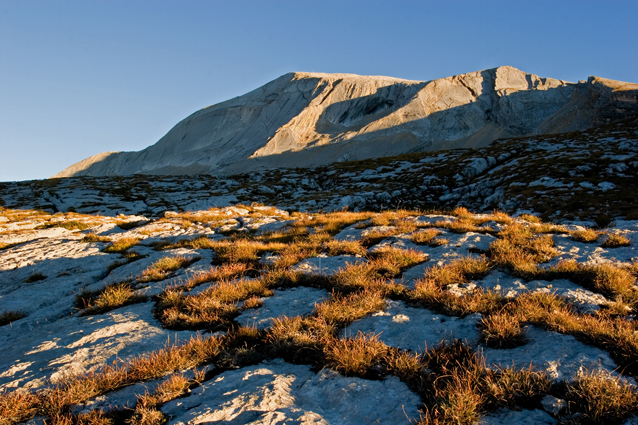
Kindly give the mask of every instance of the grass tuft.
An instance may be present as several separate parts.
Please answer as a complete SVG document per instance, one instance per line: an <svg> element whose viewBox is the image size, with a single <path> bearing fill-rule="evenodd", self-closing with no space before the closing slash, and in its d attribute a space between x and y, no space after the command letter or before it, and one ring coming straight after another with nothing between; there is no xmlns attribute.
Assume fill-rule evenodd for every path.
<svg viewBox="0 0 638 425"><path fill-rule="evenodd" d="M144 270L138 280L140 282L150 282L163 280L170 276L175 271L181 268L184 268L193 263L197 259L188 259L183 256L176 256L172 257L165 257L160 259Z"/></svg>
<svg viewBox="0 0 638 425"><path fill-rule="evenodd" d="M614 248L625 247L630 246L630 240L626 236L614 233L610 233L605 240L601 245L601 247L606 248Z"/></svg>
<svg viewBox="0 0 638 425"><path fill-rule="evenodd" d="M102 251L108 253L121 253L138 244L140 239L133 237L123 237L111 242L111 245L108 246Z"/></svg>
<svg viewBox="0 0 638 425"><path fill-rule="evenodd" d="M43 274L39 272L35 273L34 273L27 277L24 281L26 283L31 283L43 280L44 280L48 277Z"/></svg>
<svg viewBox="0 0 638 425"><path fill-rule="evenodd" d="M6 311L2 313L0 313L0 326L10 325L13 322L21 319L27 316L24 313L16 311Z"/></svg>

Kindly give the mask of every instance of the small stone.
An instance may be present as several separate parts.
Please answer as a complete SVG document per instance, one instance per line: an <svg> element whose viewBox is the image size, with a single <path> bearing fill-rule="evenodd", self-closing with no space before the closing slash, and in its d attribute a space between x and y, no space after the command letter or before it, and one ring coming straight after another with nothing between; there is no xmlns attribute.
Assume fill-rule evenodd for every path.
<svg viewBox="0 0 638 425"><path fill-rule="evenodd" d="M563 411L567 407L567 403L565 400L554 397L550 395L546 395L541 401L541 403L545 411L555 416L559 416L561 411Z"/></svg>

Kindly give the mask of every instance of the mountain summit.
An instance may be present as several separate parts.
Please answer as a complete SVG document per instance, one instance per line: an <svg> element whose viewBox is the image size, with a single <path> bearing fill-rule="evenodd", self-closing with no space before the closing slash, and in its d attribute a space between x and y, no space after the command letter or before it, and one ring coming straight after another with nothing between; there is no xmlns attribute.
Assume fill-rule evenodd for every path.
<svg viewBox="0 0 638 425"><path fill-rule="evenodd" d="M53 177L130 175L137 174L231 174L250 170L323 165L339 161L364 159L421 151L485 146L497 138L568 132L602 125L638 112L638 85L595 77L576 83L535 76L507 66L428 81L412 81L387 77L346 74L289 73L245 95L199 110L180 122L155 144L139 152L107 152L92 156L67 168Z"/></svg>

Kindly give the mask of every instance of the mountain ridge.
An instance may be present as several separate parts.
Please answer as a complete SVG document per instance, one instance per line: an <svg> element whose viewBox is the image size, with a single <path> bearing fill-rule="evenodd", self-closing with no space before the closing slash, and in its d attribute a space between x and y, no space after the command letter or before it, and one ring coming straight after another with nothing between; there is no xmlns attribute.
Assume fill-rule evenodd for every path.
<svg viewBox="0 0 638 425"><path fill-rule="evenodd" d="M435 80L417 81L389 77L299 72L286 74L246 94L199 110L182 120L154 145L137 152L104 152L74 164L52 177L129 175L138 174L205 174L222 175L255 169L281 168L324 165L345 160L356 160L421 151L485 146L499 138L565 132L589 128L621 118L638 109L638 85L591 76L586 82L572 83L525 73L512 67L505 66Z"/></svg>

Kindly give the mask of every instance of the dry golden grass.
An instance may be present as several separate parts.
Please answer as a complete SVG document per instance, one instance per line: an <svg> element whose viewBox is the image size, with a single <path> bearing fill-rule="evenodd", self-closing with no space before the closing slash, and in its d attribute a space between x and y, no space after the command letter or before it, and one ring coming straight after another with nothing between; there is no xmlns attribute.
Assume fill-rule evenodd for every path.
<svg viewBox="0 0 638 425"><path fill-rule="evenodd" d="M385 303L383 292L368 289L345 296L341 296L334 293L332 299L323 302L315 306L315 312L317 316L323 319L329 324L333 324L340 327L346 326L348 324L367 315L382 309Z"/></svg>
<svg viewBox="0 0 638 425"><path fill-rule="evenodd" d="M439 229L428 228L430 229L425 229L415 232L410 236L410 240L411 240L418 245L428 245L434 247L442 245L449 243L447 239L437 237L443 233Z"/></svg>
<svg viewBox="0 0 638 425"><path fill-rule="evenodd" d="M515 220L505 212L497 211L496 210L492 212L490 216L490 220L494 221L501 224L510 224Z"/></svg>
<svg viewBox="0 0 638 425"><path fill-rule="evenodd" d="M226 240L216 241L211 244L211 247L214 251L216 255L214 262L215 264L244 263L253 264L257 263L262 255L267 252L276 252L281 251L288 247L286 244L273 242L267 243L245 239L237 239L235 240Z"/></svg>
<svg viewBox="0 0 638 425"><path fill-rule="evenodd" d="M609 233L600 247L607 248L614 248L625 247L630 246L630 240L626 236L613 233Z"/></svg>
<svg viewBox="0 0 638 425"><path fill-rule="evenodd" d="M143 271L141 275L136 279L140 282L148 282L159 281L167 278L175 271L181 268L184 268L191 264L195 259L188 259L183 256L174 256L172 257L165 257L158 260Z"/></svg>
<svg viewBox="0 0 638 425"><path fill-rule="evenodd" d="M260 307L263 305L263 301L260 297L254 296L252 296L244 301L242 305L243 309L255 309Z"/></svg>
<svg viewBox="0 0 638 425"><path fill-rule="evenodd" d="M158 378L168 373L191 368L215 358L221 352L223 340L215 337L205 338L197 337L182 345L172 345L133 359L126 363L107 366L99 372L82 375L69 375L60 379L55 386L41 390L34 394L18 390L11 392L0 394L0 418L6 419L7 425L27 420L37 414L48 416L52 423L69 420L71 406L85 401L97 396L137 382Z"/></svg>
<svg viewBox="0 0 638 425"><path fill-rule="evenodd" d="M529 214L523 214L518 217L518 218L526 221L532 223L536 223L540 224L541 223L541 219L539 217Z"/></svg>
<svg viewBox="0 0 638 425"><path fill-rule="evenodd" d="M160 295L160 301L156 312L160 317L164 325L171 328L186 329L212 329L216 330L228 325L233 318L240 313L236 304L253 296L263 297L273 295L261 280L242 279L237 281L222 280L209 288L194 296L186 296L178 289L169 289Z"/></svg>
<svg viewBox="0 0 638 425"><path fill-rule="evenodd" d="M301 242L301 241L296 244L291 244L280 250L277 258L272 265L273 268L278 269L287 268L296 264L307 258L319 255L321 248L321 242Z"/></svg>
<svg viewBox="0 0 638 425"><path fill-rule="evenodd" d="M320 317L307 317L303 318L298 316L296 317L282 317L274 319L268 333L266 340L273 355L282 357L288 361L297 362L311 362L321 364L324 357L324 347L327 341L333 341L338 331L334 325L328 324L324 318Z"/></svg>
<svg viewBox="0 0 638 425"><path fill-rule="evenodd" d="M187 280L181 288L184 289L189 290L205 283L222 280L230 280L236 278L245 276L250 269L248 265L244 263L231 263L212 267L207 272L203 272L196 274Z"/></svg>
<svg viewBox="0 0 638 425"><path fill-rule="evenodd" d="M71 414L71 405L127 385L210 362L219 370L234 369L275 357L332 368L345 374L376 379L393 373L423 398L422 424L471 424L486 413L502 407L517 408L537 405L546 393L570 400L572 411L585 413L581 422L615 423L636 411L636 391L592 377L583 377L571 386L552 386L546 375L530 370L489 370L471 346L458 341L416 354L388 347L375 335L359 335L349 339L338 339L341 330L352 322L382 309L388 297L457 317L482 312L481 330L483 340L488 346L504 348L524 343L522 325L529 324L571 335L584 342L608 350L623 372L638 377L638 335L635 323L625 318L638 301L633 285L638 274L638 263L628 266L579 264L568 260L551 267L540 267L538 263L551 259L556 253L551 235L542 233L565 231L561 227L540 222L524 223L499 212L476 217L463 208L455 210L457 230L478 228L490 220L505 225L488 252L490 257L467 257L427 269L412 291L387 279L426 259L420 252L387 247L369 255L364 247L392 234L415 232L414 212L389 212L380 214L344 212L314 215L295 215L300 219L283 230L258 236L247 232L222 240L203 238L187 242L189 247L215 250L217 266L188 280L184 285L168 289L158 297L155 313L166 328L224 330L228 336L186 344L191 348L170 347L122 366L112 365L97 373L64 378L60 385L34 394L15 392L0 394L0 415L15 423L43 414L52 423L112 423L157 424L165 422L160 405L181 395L198 383L175 374L154 393L141 398L133 412L97 412L76 416ZM447 290L448 285L482 278L494 267L505 267L522 276L550 280L563 277L613 298L613 304L595 314L579 315L564 299L545 293L523 294L507 300L498 293L476 289L460 296ZM267 331L238 327L233 320L242 309L258 308L274 287L315 286L333 291L331 299L316 305L313 314L307 317L279 317ZM345 267L333 276L312 276L290 270L291 265L322 252L332 255L365 255L368 262ZM133 291L128 284L121 284L79 298L82 306L109 308L128 302ZM391 230L360 242L337 242L330 238L346 226L366 220L361 227L392 226ZM440 231L431 228L411 234L415 242L432 244ZM278 259L272 267L264 267L258 259L266 252L277 253ZM154 267L165 277L178 265L172 263ZM180 220L191 223L218 219L183 215ZM206 282L215 282L206 290L190 296L189 290Z"/></svg>
<svg viewBox="0 0 638 425"><path fill-rule="evenodd" d="M355 338L339 339L332 341L324 347L325 356L327 361L331 367L347 376L356 376L365 377L368 373L370 369L381 362L388 350L388 347L378 339L378 335L366 335L359 332Z"/></svg>
<svg viewBox="0 0 638 425"><path fill-rule="evenodd" d="M537 269L536 274L537 278L542 279L550 280L558 278L569 279L588 289L598 292L611 297L616 297L620 296L629 300L635 299L636 295L634 288L636 280L636 276L632 274L631 269L609 263L597 264L579 263L574 260L562 260L554 266L544 269Z"/></svg>
<svg viewBox="0 0 638 425"><path fill-rule="evenodd" d="M99 314L128 305L146 301L148 297L141 295L135 295L134 291L129 282L122 282L108 285L101 290L95 291L83 291L76 296L76 306L86 309L81 313L90 315L95 314Z"/></svg>
<svg viewBox="0 0 638 425"><path fill-rule="evenodd" d="M38 410L39 400L37 396L28 390L22 389L18 389L11 392L4 391L0 393L0 425L13 424L26 421L37 414Z"/></svg>
<svg viewBox="0 0 638 425"><path fill-rule="evenodd" d="M331 239L323 243L322 248L329 256L348 255L358 255L362 256L366 254L367 250L363 247L359 241L339 241Z"/></svg>
<svg viewBox="0 0 638 425"><path fill-rule="evenodd" d="M181 240L173 244L169 243L163 243L161 242L154 245L156 250L169 249L183 248L198 249L213 249L216 245L216 239L211 239L206 236L200 236L196 238L189 240Z"/></svg>
<svg viewBox="0 0 638 425"><path fill-rule="evenodd" d="M586 243L592 243L596 242L601 234L602 233L593 229L581 229L583 230L574 231L570 233L571 238L576 241Z"/></svg>
<svg viewBox="0 0 638 425"><path fill-rule="evenodd" d="M172 375L158 386L152 394L146 394L138 399L133 416L127 422L132 425L152 425L165 423L166 419L163 414L158 410L162 404L184 395L192 385L203 379L203 374L195 370L195 377L194 382L185 377L182 373L177 373Z"/></svg>
<svg viewBox="0 0 638 425"><path fill-rule="evenodd" d="M396 227L391 227L387 228L374 228L364 231L359 243L364 247L368 248L379 243L380 242L385 239L398 234L400 230Z"/></svg>
<svg viewBox="0 0 638 425"><path fill-rule="evenodd" d="M427 255L415 249L405 249L388 246L377 250L371 256L373 261L370 262L370 267L374 269L377 274L383 275L389 277L393 277L397 275L403 270L414 266L427 260ZM397 270L395 272L387 273L380 271L383 269Z"/></svg>
<svg viewBox="0 0 638 425"><path fill-rule="evenodd" d="M514 315L505 313L497 313L483 317L479 324L481 332L481 339L488 347L495 348L511 348L524 345L526 341L523 334L523 330L520 324L519 318Z"/></svg>
<svg viewBox="0 0 638 425"><path fill-rule="evenodd" d="M620 317L613 317L602 312L595 315L580 315L574 312L573 308L562 299L552 294L544 293L529 293L518 296L515 301L514 310L522 322L527 322L555 332L573 335L584 342L604 349L610 352L615 361L628 373L635 375L638 371L638 366L635 361L638 356L638 335L636 331L635 324Z"/></svg>
<svg viewBox="0 0 638 425"><path fill-rule="evenodd" d="M118 239L111 242L111 245L107 246L103 251L109 253L121 253L138 244L140 239L133 237L123 237Z"/></svg>
<svg viewBox="0 0 638 425"><path fill-rule="evenodd" d="M380 280L369 263L360 263L356 264L349 264L345 267L338 270L330 279L332 285L342 293L348 293L357 290L362 290L371 287L378 287L385 284L385 280Z"/></svg>
<svg viewBox="0 0 638 425"><path fill-rule="evenodd" d="M462 216L456 220L451 221L441 220L434 223L435 227L445 228L455 233L459 233L460 234L469 232L484 233L489 233L494 232L494 229L488 226L481 226L486 220L479 219L475 219L471 217Z"/></svg>
<svg viewBox="0 0 638 425"><path fill-rule="evenodd" d="M629 385L618 378L601 371L596 371L583 374L574 382L567 385L567 397L570 402L578 406L578 410L584 413L585 420L590 423L604 425L612 423L620 423L632 415L638 413L638 393L635 387Z"/></svg>
<svg viewBox="0 0 638 425"><path fill-rule="evenodd" d="M358 213L352 212L335 212L304 217L296 222L292 227L310 227L315 229L315 231L322 231L334 236L340 231L349 226L360 221L366 220L373 216L373 213L365 212Z"/></svg>
<svg viewBox="0 0 638 425"><path fill-rule="evenodd" d="M90 233L88 234L82 238L81 242L87 243L98 242L106 243L107 242L111 242L112 240L110 237L106 236L101 236L94 233Z"/></svg>
<svg viewBox="0 0 638 425"><path fill-rule="evenodd" d="M531 227L518 223L514 223L507 226L498 234L499 238L492 243L489 250L490 260L497 265L509 269L516 275L527 278L534 278L538 271L538 263L546 262L558 255L558 251L554 247L555 243L551 235L547 234L535 234Z"/></svg>

